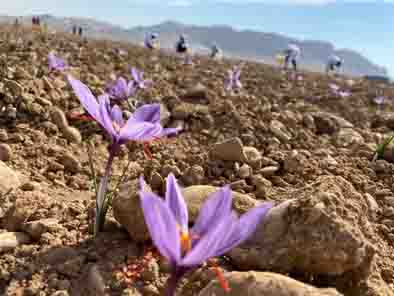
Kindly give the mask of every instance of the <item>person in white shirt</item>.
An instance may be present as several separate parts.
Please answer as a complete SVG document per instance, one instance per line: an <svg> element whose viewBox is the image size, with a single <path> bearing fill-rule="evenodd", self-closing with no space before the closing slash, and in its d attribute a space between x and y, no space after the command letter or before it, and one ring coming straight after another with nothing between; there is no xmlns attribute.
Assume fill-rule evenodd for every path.
<svg viewBox="0 0 394 296"><path fill-rule="evenodd" d="M337 71L342 67L344 60L339 57L336 55L332 55L330 56L329 57L326 66L326 73L335 72L333 71Z"/></svg>
<svg viewBox="0 0 394 296"><path fill-rule="evenodd" d="M285 59L284 64L284 68L287 69L290 63L292 64L294 71L297 71L297 66L298 60L301 54L301 50L300 49L297 45L293 44L289 44L287 49L284 51Z"/></svg>
<svg viewBox="0 0 394 296"><path fill-rule="evenodd" d="M158 46L158 34L156 33L149 33L151 34L147 34L145 38L145 47L152 50L157 48Z"/></svg>

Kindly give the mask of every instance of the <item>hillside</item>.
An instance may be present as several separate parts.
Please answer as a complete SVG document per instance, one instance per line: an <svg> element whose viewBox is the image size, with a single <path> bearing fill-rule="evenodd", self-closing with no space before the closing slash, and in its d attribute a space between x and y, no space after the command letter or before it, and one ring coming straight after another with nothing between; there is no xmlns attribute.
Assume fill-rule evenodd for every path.
<svg viewBox="0 0 394 296"><path fill-rule="evenodd" d="M394 130L394 86L343 77L333 77L307 72L298 73L296 77L270 66L246 61L241 72L242 90L233 92L226 91L223 84L228 70L235 66L234 60L213 61L204 57L195 57L193 65L185 65L174 56L121 42L85 40L64 33L44 34L30 29L1 26L0 70L0 295L148 295L164 295L164 288L177 254L185 259L201 244L205 247L195 258L203 258L207 254L220 257L189 269L178 286L177 296L235 296L254 295L277 296L394 296L394 146L390 145L374 160L375 150ZM134 116L131 127L124 124L114 112L108 115L108 105L101 103L100 111L91 113L97 121L82 115L83 108L64 74L79 79L90 88L95 96L102 95L111 76L118 75L131 79L130 65L142 70L153 83L134 98L141 104L155 103L161 106L158 118L144 120L145 126L157 120L165 127L182 127L177 135L147 142L129 141L116 150L109 186L114 193L103 231L93 236L96 212L93 176L103 177L112 141L118 141L111 133L141 135ZM190 230L190 245L181 245L175 210L166 216L159 215L167 203L157 201L150 216L155 222L145 224L139 191L149 189L164 197L170 172L177 178L188 209L190 226L200 225ZM226 184L231 190L233 215L228 200L216 199L203 209L202 204L213 191ZM48 53L53 50L71 66L65 72L49 73ZM150 240L147 226L158 227L162 245L155 242L171 262L161 256ZM263 218L250 210L268 201L273 206ZM248 240L234 248L226 249L222 241L232 242L246 232ZM111 105L120 104L125 119L131 117L127 102L111 100ZM224 272L219 282L231 290L226 293L217 281L218 268ZM204 212L203 225L196 220L198 209ZM147 185L142 188L138 180L142 175ZM231 192L226 186L217 196ZM234 216L247 213L239 222ZM116 50L120 48L126 52L121 55ZM95 108L94 97L89 108ZM380 95L386 100L375 100Z"/></svg>
<svg viewBox="0 0 394 296"><path fill-rule="evenodd" d="M207 27L187 25L176 22L170 21L149 27L139 27L126 29L103 22L90 19L70 18L60 18L49 15L42 15L42 21L47 23L55 29L70 32L73 24L78 24L85 28L86 32L90 37L128 41L136 43L142 43L146 32L159 32L161 36L161 42L164 47L173 48L174 44L180 33L185 33L190 39L195 51L203 53L207 53L214 40L221 47L227 56L258 61L263 61L266 63L273 64L275 55L286 47L289 43L294 42L298 43L303 50L302 63L304 68L315 71L324 71L324 66L327 58L331 53L336 53L345 59L344 73L357 76L370 75L387 75L386 70L382 67L374 64L366 58L355 51L344 49L336 49L331 43L320 41L307 41L296 40L279 34L258 32L248 30L242 31L238 31L228 26L215 26ZM30 22L30 17L26 17L24 22ZM0 19L7 20L14 18L0 18Z"/></svg>

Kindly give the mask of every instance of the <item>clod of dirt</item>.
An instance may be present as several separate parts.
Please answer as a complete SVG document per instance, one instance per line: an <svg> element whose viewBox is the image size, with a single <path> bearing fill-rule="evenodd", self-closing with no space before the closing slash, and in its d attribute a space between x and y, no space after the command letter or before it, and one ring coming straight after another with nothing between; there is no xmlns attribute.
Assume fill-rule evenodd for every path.
<svg viewBox="0 0 394 296"><path fill-rule="evenodd" d="M244 248L233 249L230 254L237 266L244 269L249 268L266 269L284 272L303 271L310 274L341 275L350 271L358 272L364 276L369 273L373 257L376 251L369 242L364 238L364 232L367 236L371 229L371 225L367 222L367 218L364 214L369 209L361 194L358 193L350 183L341 177L323 176L312 184L290 194L298 199L289 200L271 210L261 226L256 231Z"/></svg>

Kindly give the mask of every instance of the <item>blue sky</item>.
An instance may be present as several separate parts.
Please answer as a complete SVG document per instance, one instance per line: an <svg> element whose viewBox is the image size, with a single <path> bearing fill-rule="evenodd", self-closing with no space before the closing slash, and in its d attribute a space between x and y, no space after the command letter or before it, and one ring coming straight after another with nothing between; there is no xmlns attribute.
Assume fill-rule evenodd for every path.
<svg viewBox="0 0 394 296"><path fill-rule="evenodd" d="M50 13L62 16L74 16L91 17L128 27L155 24L168 19L199 25L226 24L241 29L252 29L261 31L282 33L297 38L332 41L339 48L350 48L358 51L377 64L385 66L389 69L390 75L394 77L394 0L224 0L98 0L92 1L70 0L13 0L1 4L0 14L19 15L35 13Z"/></svg>

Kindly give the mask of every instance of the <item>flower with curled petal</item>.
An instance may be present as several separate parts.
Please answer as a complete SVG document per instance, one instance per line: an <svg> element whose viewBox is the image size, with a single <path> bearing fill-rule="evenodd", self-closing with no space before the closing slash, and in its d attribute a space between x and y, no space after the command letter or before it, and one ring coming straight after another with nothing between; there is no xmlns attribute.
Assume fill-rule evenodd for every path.
<svg viewBox="0 0 394 296"><path fill-rule="evenodd" d="M171 173L167 179L167 186L164 200L150 191L143 190L146 186L142 178L141 182L140 199L146 223L153 242L163 256L168 259L173 269L173 273L167 288L167 295L172 295L178 281L186 272L200 265L210 258L222 255L243 242L253 234L257 226L272 207L272 203L267 203L252 209L239 218L232 209L232 193L229 186L223 187L209 197L203 205L193 227L189 229L189 220L187 207L176 180Z"/></svg>

